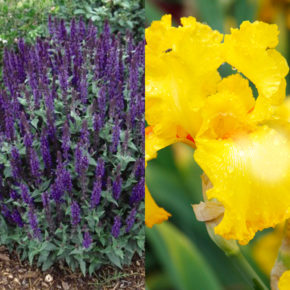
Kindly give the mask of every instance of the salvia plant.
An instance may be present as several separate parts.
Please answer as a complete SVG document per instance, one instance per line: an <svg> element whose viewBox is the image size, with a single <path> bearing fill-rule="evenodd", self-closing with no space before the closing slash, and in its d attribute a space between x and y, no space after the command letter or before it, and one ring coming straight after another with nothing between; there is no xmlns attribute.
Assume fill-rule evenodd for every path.
<svg viewBox="0 0 290 290"><path fill-rule="evenodd" d="M109 263L119 266L129 263L135 253L142 253L144 242L143 224L144 216L144 117L144 42L135 43L129 33L125 39L111 32L107 23L100 33L92 23L87 25L81 20L71 20L70 27L66 27L64 21L50 18L48 24L51 37L37 40L35 45L28 45L20 38L17 51L5 50L4 57L3 79L0 94L0 244L7 245L11 250L15 247L22 259L28 258L31 263L34 261L45 270L56 262L65 263L73 270L80 268L84 274L93 272L101 266Z"/></svg>

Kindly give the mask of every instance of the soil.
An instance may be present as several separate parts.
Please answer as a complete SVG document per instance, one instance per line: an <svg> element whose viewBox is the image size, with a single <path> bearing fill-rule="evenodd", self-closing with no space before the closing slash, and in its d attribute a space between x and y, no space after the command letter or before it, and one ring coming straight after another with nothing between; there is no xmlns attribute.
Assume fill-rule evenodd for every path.
<svg viewBox="0 0 290 290"><path fill-rule="evenodd" d="M15 290L21 289L40 290L52 289L50 290L83 290L98 290L121 289L136 289L140 290L145 289L145 275L144 256L142 258L135 256L131 265L121 270L111 266L106 266L97 271L92 277L85 277L79 272L74 273L68 268L59 266L55 266L44 272L40 270L35 266L30 266L28 261L21 262L17 254L13 253L9 254L5 247L0 246L0 290L12 289Z"/></svg>

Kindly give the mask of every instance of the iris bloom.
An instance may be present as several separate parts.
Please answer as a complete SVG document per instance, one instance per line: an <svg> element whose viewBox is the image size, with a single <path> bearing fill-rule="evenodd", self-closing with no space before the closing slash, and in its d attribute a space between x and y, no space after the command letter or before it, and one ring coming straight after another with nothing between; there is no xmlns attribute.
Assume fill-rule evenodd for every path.
<svg viewBox="0 0 290 290"><path fill-rule="evenodd" d="M278 26L256 21L252 23L246 21L241 24L240 29L232 29L230 34L224 35L204 24L198 23L194 17L181 18L182 27L171 27L171 15L166 15L159 21L155 21L146 31L146 119L149 125L146 129L146 161L155 158L158 150L177 142L183 142L195 148L194 158L214 186L206 192L207 199L220 202L224 208L224 214L221 221L215 228L215 233L227 239L237 240L242 244L247 244L254 236L257 231L274 226L290 217L290 154L289 123L282 105L284 101L286 84L285 77L288 72L287 62L275 48L278 43ZM146 224L150 227L167 219L169 214L157 205L146 188ZM225 78L221 78L218 69L225 63L231 65L235 73ZM259 92L256 100L253 95L253 86Z"/></svg>

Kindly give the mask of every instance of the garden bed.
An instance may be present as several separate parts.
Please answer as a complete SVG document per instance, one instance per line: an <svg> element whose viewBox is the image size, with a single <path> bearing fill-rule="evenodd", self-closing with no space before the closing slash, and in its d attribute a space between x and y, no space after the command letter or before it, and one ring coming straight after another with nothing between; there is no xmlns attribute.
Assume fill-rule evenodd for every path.
<svg viewBox="0 0 290 290"><path fill-rule="evenodd" d="M133 260L131 265L126 267L122 270L111 266L106 266L97 271L92 277L85 277L79 272L74 273L66 266L58 265L47 271L41 272L35 265L30 266L27 261L21 262L16 252L9 254L5 247L1 246L0 249L0 289L32 289L61 289L65 290L82 289L98 289L102 290L109 289L145 289L145 278L144 259L136 255Z"/></svg>

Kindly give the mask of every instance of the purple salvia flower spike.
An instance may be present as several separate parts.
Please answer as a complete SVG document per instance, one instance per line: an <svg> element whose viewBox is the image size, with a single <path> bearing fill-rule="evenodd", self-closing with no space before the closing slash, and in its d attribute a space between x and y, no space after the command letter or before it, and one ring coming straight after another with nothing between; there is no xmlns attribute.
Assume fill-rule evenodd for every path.
<svg viewBox="0 0 290 290"><path fill-rule="evenodd" d="M110 148L111 153L115 153L117 150L119 144L120 138L120 133L119 120L118 117L115 121L115 122L112 132L112 142Z"/></svg>
<svg viewBox="0 0 290 290"><path fill-rule="evenodd" d="M93 189L91 197L91 199L90 203L91 209L95 208L100 202L101 197L102 185L102 181L100 177L101 176L97 177L95 182L94 183Z"/></svg>
<svg viewBox="0 0 290 290"><path fill-rule="evenodd" d="M14 200L16 200L20 197L18 193L14 190L11 190L10 193L10 198Z"/></svg>
<svg viewBox="0 0 290 290"><path fill-rule="evenodd" d="M70 139L71 137L69 125L68 121L66 120L63 127L62 144L62 146L63 156L65 160L68 160L68 153L70 149L71 142Z"/></svg>
<svg viewBox="0 0 290 290"><path fill-rule="evenodd" d="M80 222L80 208L77 202L75 201L73 201L71 205L71 222L73 226L77 226Z"/></svg>
<svg viewBox="0 0 290 290"><path fill-rule="evenodd" d="M23 221L20 214L19 214L18 210L14 210L11 215L11 217L13 220L17 225L17 226L22 228L24 225Z"/></svg>
<svg viewBox="0 0 290 290"><path fill-rule="evenodd" d="M135 222L136 215L137 213L136 208L133 208L130 213L126 220L126 233L128 233L132 228Z"/></svg>
<svg viewBox="0 0 290 290"><path fill-rule="evenodd" d="M116 177L113 183L112 187L113 197L116 199L114 200L118 200L120 196L122 189L122 181L121 174L120 170L121 172L120 164L117 168L117 172Z"/></svg>
<svg viewBox="0 0 290 290"><path fill-rule="evenodd" d="M145 193L145 182L144 175L134 187L131 194L130 201L131 204L135 204L138 203L144 199Z"/></svg>
<svg viewBox="0 0 290 290"><path fill-rule="evenodd" d="M85 232L83 240L83 247L87 249L91 246L92 243L92 239L89 233L90 232Z"/></svg>
<svg viewBox="0 0 290 290"><path fill-rule="evenodd" d="M49 142L47 134L47 130L45 129L43 129L41 136L41 150L42 156L45 166L49 172L52 166L52 161L50 151Z"/></svg>
<svg viewBox="0 0 290 290"><path fill-rule="evenodd" d="M87 147L89 143L89 137L88 124L87 120L84 120L82 124L81 132L80 141L83 145L83 146Z"/></svg>
<svg viewBox="0 0 290 290"><path fill-rule="evenodd" d="M30 195L29 192L29 190L27 186L23 184L20 185L22 199L24 203L28 204L26 205L31 205L33 204L33 200Z"/></svg>
<svg viewBox="0 0 290 290"><path fill-rule="evenodd" d="M39 184L40 182L40 178L41 174L40 170L38 157L36 152L33 148L30 152L30 161L31 175L35 178L37 183Z"/></svg>
<svg viewBox="0 0 290 290"><path fill-rule="evenodd" d="M120 234L121 224L121 218L118 216L117 215L114 219L114 223L112 227L111 233L114 238L118 238Z"/></svg>
<svg viewBox="0 0 290 290"><path fill-rule="evenodd" d="M11 161L10 161L12 169L12 174L15 180L17 180L21 179L21 162L19 153L16 147L12 147L11 152Z"/></svg>
<svg viewBox="0 0 290 290"><path fill-rule="evenodd" d="M96 176L96 177L100 177L103 178L105 171L105 164L104 160L100 157L99 157L97 162L96 173L95 172Z"/></svg>
<svg viewBox="0 0 290 290"><path fill-rule="evenodd" d="M28 217L30 226L33 232L33 237L39 240L41 240L41 232L38 226L37 216L36 215L32 207L30 207L28 213Z"/></svg>

